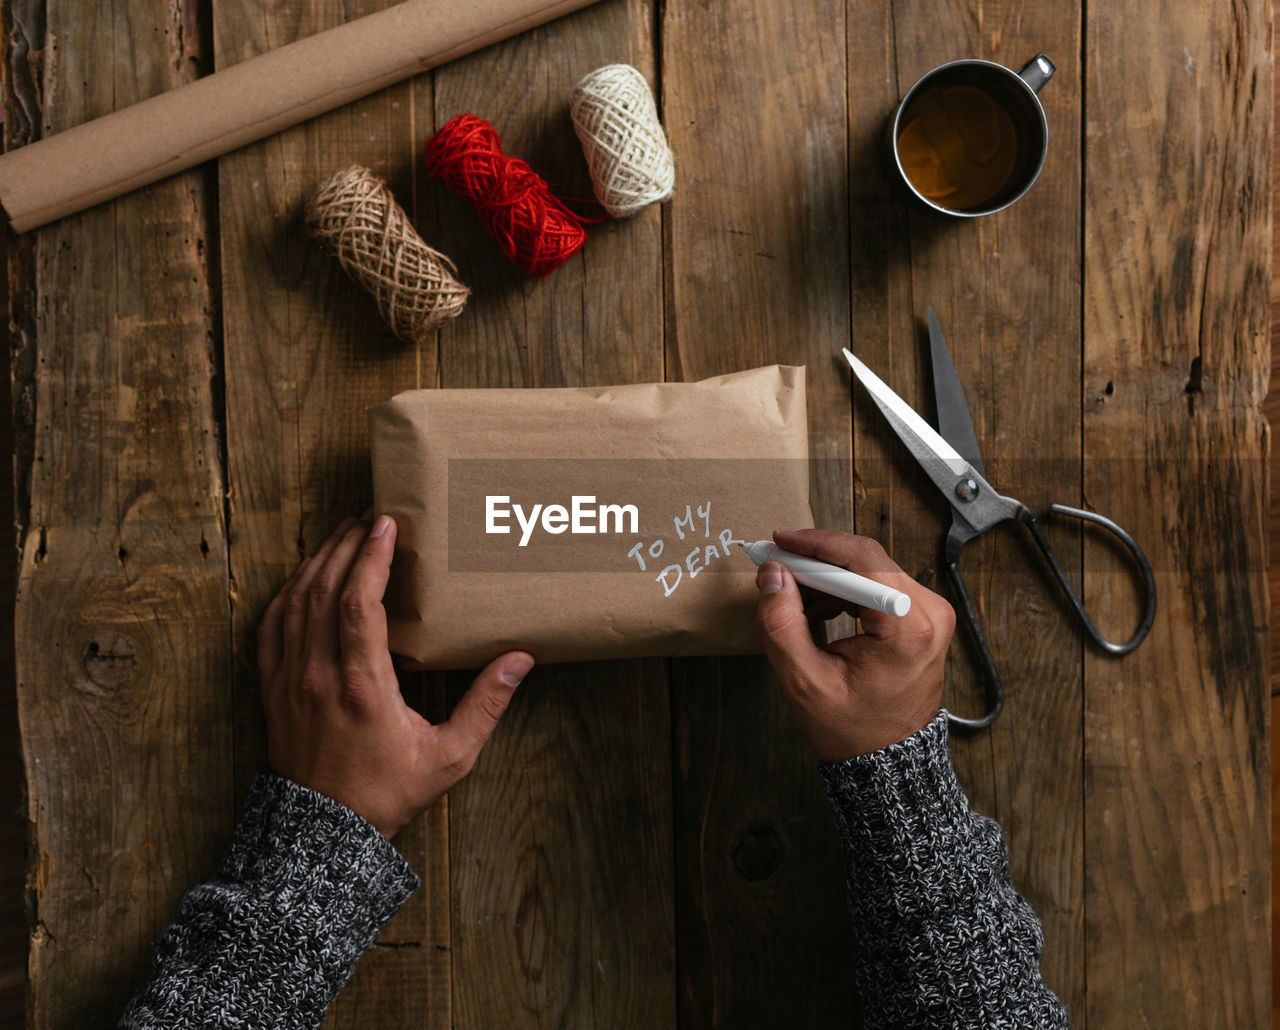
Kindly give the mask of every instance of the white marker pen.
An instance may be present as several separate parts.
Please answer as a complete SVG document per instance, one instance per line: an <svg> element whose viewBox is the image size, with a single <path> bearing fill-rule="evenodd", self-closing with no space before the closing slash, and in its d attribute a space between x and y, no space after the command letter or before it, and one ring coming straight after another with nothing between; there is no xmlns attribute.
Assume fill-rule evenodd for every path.
<svg viewBox="0 0 1280 1030"><path fill-rule="evenodd" d="M911 601L908 595L871 579L835 565L784 550L768 539L740 545L757 567L767 561L776 561L789 568L797 582L819 591L851 602L857 605L899 617L905 616L910 609Z"/></svg>

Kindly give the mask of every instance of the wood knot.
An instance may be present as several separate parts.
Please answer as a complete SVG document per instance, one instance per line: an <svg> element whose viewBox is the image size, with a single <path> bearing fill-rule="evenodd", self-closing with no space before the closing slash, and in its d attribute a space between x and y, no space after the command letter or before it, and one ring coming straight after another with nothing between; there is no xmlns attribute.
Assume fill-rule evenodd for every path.
<svg viewBox="0 0 1280 1030"><path fill-rule="evenodd" d="M547 962L548 939L551 922L551 915L536 885L531 885L522 892L516 908L514 925L516 952L520 967L527 980L536 984L542 980Z"/></svg>
<svg viewBox="0 0 1280 1030"><path fill-rule="evenodd" d="M746 881L755 882L767 879L777 873L782 865L785 846L781 836L775 827L756 822L747 828L734 846L731 857L734 867Z"/></svg>
<svg viewBox="0 0 1280 1030"><path fill-rule="evenodd" d="M82 657L82 667L90 682L104 691L114 691L122 687L132 675L137 664L135 650L127 639L118 636L105 647L95 640L89 642Z"/></svg>

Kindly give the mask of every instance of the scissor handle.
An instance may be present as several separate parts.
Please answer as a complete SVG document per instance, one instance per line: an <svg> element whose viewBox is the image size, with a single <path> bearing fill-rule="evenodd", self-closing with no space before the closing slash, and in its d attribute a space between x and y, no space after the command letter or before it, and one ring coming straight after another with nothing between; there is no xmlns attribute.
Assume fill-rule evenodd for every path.
<svg viewBox="0 0 1280 1030"><path fill-rule="evenodd" d="M958 569L959 541L953 542L948 538L947 568L967 626L979 653L987 685L989 709L983 716L976 718L966 718L947 711L948 722L953 726L971 731L975 731L990 726L1001 713L1004 703L1003 685L971 600Z"/></svg>
<svg viewBox="0 0 1280 1030"><path fill-rule="evenodd" d="M1016 517L1028 528L1091 639L1108 654L1119 656L1130 653L1145 639L1153 625L1156 609L1156 586L1148 558L1130 534L1112 520L1097 513L1060 504L1050 504L1050 514L1064 515L1097 524L1115 535L1134 557L1143 579L1145 594L1144 613L1138 629L1128 641L1118 644L1107 639L1098 630L1075 592L1034 515L1023 505L1017 506ZM1004 702L1003 685L969 595L958 569L958 557L965 538L953 528L946 541L946 562L965 623L978 650L987 685L989 710L980 718L966 718L947 712L950 725L968 730L978 730L990 726L1001 712Z"/></svg>
<svg viewBox="0 0 1280 1030"><path fill-rule="evenodd" d="M1082 602L1075 592L1033 514L1023 504L1018 507L1017 517L1029 529L1052 571L1090 637L1098 646L1111 655L1120 656L1132 652L1145 639L1153 625L1156 611L1156 586L1150 565L1144 553L1131 535L1109 518L1094 512L1055 503L1049 506L1050 514L1064 515L1099 525L1114 535L1128 550L1136 561L1143 579L1145 594L1145 606L1141 623L1132 637L1123 643L1116 643L1103 636L1087 613Z"/></svg>

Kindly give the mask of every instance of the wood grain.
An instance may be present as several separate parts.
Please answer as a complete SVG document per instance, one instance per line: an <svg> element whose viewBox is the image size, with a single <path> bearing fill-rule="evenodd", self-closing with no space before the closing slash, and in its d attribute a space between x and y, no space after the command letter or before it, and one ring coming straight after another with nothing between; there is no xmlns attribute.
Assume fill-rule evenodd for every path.
<svg viewBox="0 0 1280 1030"><path fill-rule="evenodd" d="M17 577L17 554L15 546L13 478L0 475L0 612L11 630L0 639L0 1028L21 1027L25 1019L27 937L23 905L26 823L22 815L23 777L21 742L18 720L13 627ZM14 420L0 416L0 453L14 453ZM0 412L13 412L11 377L0 375ZM8 275L0 284L0 325L8 325ZM0 268L7 267L8 237L0 238Z"/></svg>
<svg viewBox="0 0 1280 1030"><path fill-rule="evenodd" d="M450 834L453 908L454 1026L471 1028L503 1026L644 1027L673 1025L675 1004L668 685L664 662L628 662L535 668L469 778L450 793ZM459 199L437 189L441 245L475 291L468 314L442 334L440 368L444 387L567 386L653 381L663 378L660 213L653 208L625 221L590 229L585 249L545 280L529 279L510 265ZM590 196L590 181L567 111L571 88L582 75L606 63L625 61L653 76L652 6L640 0L610 0L436 72L436 125L465 110L492 120L507 153L524 158L565 196ZM470 678L451 676L456 698Z"/></svg>
<svg viewBox="0 0 1280 1030"><path fill-rule="evenodd" d="M893 4L893 63L899 97L929 69L950 58L973 55L1017 70L1043 50L1059 70L1040 93L1052 140L1039 180L1022 200L1003 212L976 220L947 219L911 202L887 231L905 233L908 257L898 250L883 273L893 285L885 292L868 283L855 293L854 324L889 324L891 332L859 340L870 367L892 373L891 384L921 411L932 414L934 405L925 320L932 305L953 354L991 484L1042 514L1052 502L1080 505L1079 419L1081 264L1079 163L1081 102L1079 4L1005 3L974 19L969 4ZM1005 685L1007 707L989 732L952 736L952 761L975 809L999 821L1010 850L1012 883L1027 897L1043 923L1046 944L1041 973L1073 1013L1083 1007L1085 989L1082 890L1084 856L1081 751L1082 634L1025 529L1010 523L966 546L959 564ZM913 573L938 563L950 506L921 472L860 389L855 394L858 471L873 501L857 513L860 532L888 528L895 558ZM963 715L986 711L986 686L963 622L949 660L944 705ZM1071 580L1081 584L1079 535L1074 527L1044 526ZM873 264L880 234L854 231L854 249L866 251L861 266ZM897 99L876 94L862 101L891 112ZM880 180L878 188L901 198L902 184ZM933 586L955 601L944 573Z"/></svg>
<svg viewBox="0 0 1280 1030"><path fill-rule="evenodd" d="M813 509L819 525L847 528L851 521L850 434L847 381L838 350L850 337L844 9L840 3L668 1L662 25L663 112L680 178L667 223L667 365L669 377L689 380L775 362L806 365ZM674 662L673 699L680 1023L692 1026L848 1026L853 1015L851 936L844 909L842 861L813 761L792 730L766 661L761 659ZM761 537L775 527L761 526L743 530Z"/></svg>
<svg viewBox="0 0 1280 1030"><path fill-rule="evenodd" d="M1272 1026L1280 1026L1280 992L1275 988L1280 979L1280 950L1275 946L1280 937L1280 853L1274 843L1280 836L1280 725L1276 722L1280 715L1280 478L1276 473L1276 455L1269 445L1280 421L1280 312L1280 225L1274 215L1280 174L1277 170L1280 136L1276 128L1280 105L1280 91L1275 90L1273 81L1271 164L1270 169L1270 193L1273 213L1272 222L1270 315L1270 379L1263 407L1269 430L1266 460L1269 480L1268 561L1270 653L1268 665L1270 678L1270 813L1269 824L1271 847L1271 960ZM1276 4L1273 0L1271 11L1274 25Z"/></svg>
<svg viewBox="0 0 1280 1030"><path fill-rule="evenodd" d="M1280 835L1280 808L1276 805L1280 792L1280 698L1273 694L1270 700L1270 807L1269 820L1270 840L1272 844L1270 886L1270 918L1272 947L1271 956L1271 1002L1272 1026L1280 1025L1280 992L1275 988L1280 977L1280 957L1277 953L1274 943L1280 933L1280 912L1277 908L1277 899L1280 895L1280 858L1275 853L1274 842ZM1273 205L1276 196L1273 191ZM1275 357L1273 348L1273 362Z"/></svg>
<svg viewBox="0 0 1280 1030"><path fill-rule="evenodd" d="M222 302L226 386L231 576L235 585L233 615L238 796L242 798L252 775L265 769L254 629L268 602L303 555L314 553L342 516L360 513L371 501L365 408L435 378L435 345L409 346L394 338L369 298L309 238L303 223L304 202L323 180L349 163L364 164L385 180L409 212L415 212L419 115L430 116L430 84L423 78L387 90L219 160ZM443 801L397 839L397 844L428 883L396 915L330 1012L326 1026L441 1027L450 1026L448 913L438 897L448 884L447 803ZM264 9L257 3L219 3L214 9L214 32L219 68L388 5L382 0L343 5L297 0ZM406 676L402 685L409 701L438 718L444 695L440 677ZM430 221L418 227L430 237Z"/></svg>
<svg viewBox="0 0 1280 1030"><path fill-rule="evenodd" d="M1262 1026L1270 1008L1266 805L1268 774L1265 545L1267 435L1260 408L1268 377L1271 216L1268 176L1272 99L1269 3L1236 3L1197 10L1160 2L1129 10L1090 6L1086 28L1084 491L1089 503L1123 521L1147 523L1161 606L1149 643L1120 664L1085 654L1086 914L1088 1025ZM1110 553L1086 537L1086 596L1106 620L1121 621L1133 598ZM1166 55L1134 79L1114 41L1141 40L1145 52Z"/></svg>
<svg viewBox="0 0 1280 1030"><path fill-rule="evenodd" d="M26 237L14 271L17 368L28 437L19 447L31 462L20 467L18 637L19 702L33 843L28 869L31 938L29 1024L32 1028L112 1025L148 968L152 945L172 916L182 890L210 875L231 831L232 806L227 569L215 405L216 340L207 261L209 238L204 178L197 172L175 178ZM31 44L44 51L42 107L24 111L47 134L181 83L190 72L177 26L121 4L69 3L47 9L47 37Z"/></svg>
<svg viewBox="0 0 1280 1030"><path fill-rule="evenodd" d="M1268 531L1268 573L1270 614L1270 650L1269 657L1270 689L1273 698L1280 696L1280 478L1275 474L1276 454L1268 449L1267 462L1270 485ZM1270 304L1270 375L1267 392L1263 402L1263 412L1272 434L1280 423L1280 273L1280 220L1272 218ZM1280 182L1280 135L1276 130L1277 118L1280 113L1280 91L1275 90L1273 84L1272 125L1269 186L1273 212ZM1280 974L1280 960L1273 956L1276 971ZM1274 0L1271 5L1273 24L1277 4ZM1275 792L1273 788L1273 811L1275 807ZM1276 894L1273 884L1273 908ZM1280 868L1273 858L1273 866Z"/></svg>
<svg viewBox="0 0 1280 1030"><path fill-rule="evenodd" d="M1269 431L1266 462L1269 481L1268 556L1268 584L1270 647L1268 664L1270 684L1270 808L1269 825L1271 848L1270 890L1272 1026L1280 1026L1280 992L1275 988L1280 979L1280 950L1275 946L1280 937L1280 854L1274 843L1280 836L1280 726L1276 723L1280 715L1280 478L1276 473L1276 456L1269 443L1280 422L1280 304L1280 226L1274 216L1280 174L1277 170L1280 136L1276 129L1277 115L1280 111L1280 91L1275 90L1273 81L1271 162L1269 186L1273 216L1272 222L1270 308L1270 378L1263 408ZM1272 24L1275 20L1276 2L1271 3Z"/></svg>

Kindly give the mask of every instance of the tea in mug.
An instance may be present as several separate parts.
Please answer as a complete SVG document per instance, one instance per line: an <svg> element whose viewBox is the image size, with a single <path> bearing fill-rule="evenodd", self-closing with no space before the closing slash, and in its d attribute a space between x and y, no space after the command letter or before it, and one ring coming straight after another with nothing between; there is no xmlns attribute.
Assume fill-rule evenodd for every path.
<svg viewBox="0 0 1280 1030"><path fill-rule="evenodd" d="M967 83L941 82L922 89L903 110L896 144L901 168L916 190L935 204L957 210L980 207L997 196L1013 176L1018 155L1017 136L1012 118L1003 105L984 89Z"/></svg>

